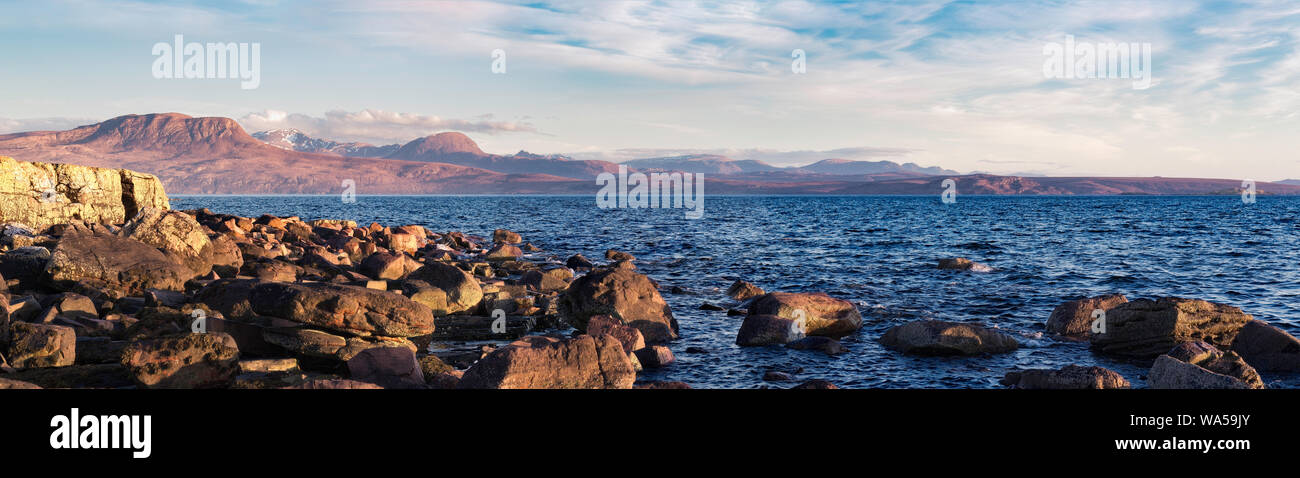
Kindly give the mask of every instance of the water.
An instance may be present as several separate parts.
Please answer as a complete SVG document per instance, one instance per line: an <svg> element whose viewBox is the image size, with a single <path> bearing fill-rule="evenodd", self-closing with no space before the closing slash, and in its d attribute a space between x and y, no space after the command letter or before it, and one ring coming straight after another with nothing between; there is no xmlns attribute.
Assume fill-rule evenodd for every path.
<svg viewBox="0 0 1300 478"><path fill-rule="evenodd" d="M1057 368L1068 364L1099 365L1119 372L1140 388L1147 368L1090 354L1086 344L1055 340L1041 333L1052 309L1063 301L1103 293L1125 293L1129 298L1183 296L1231 304L1296 336L1300 329L1300 197L1262 197L1249 206L1235 196L1203 197L961 197L956 204L942 204L938 197L890 196L818 197L708 196L703 220L684 219L682 209L597 209L592 196L360 196L355 204L344 204L335 196L283 196L261 197L189 196L173 198L175 209L207 207L213 211L254 217L264 213L375 222L388 225L421 224L435 231L460 231L489 237L495 228L509 228L544 250L533 257L563 259L577 252L597 260L609 247L635 254L639 270L659 282L681 328L682 339L671 345L678 362L665 369L641 373L642 380L682 380L697 388L748 388L762 386L764 370L801 370L797 379L824 378L844 388L994 388L1005 372L1018 368ZM742 318L697 309L702 303L729 304L724 291L736 278L753 282L768 291L824 292L856 303L867 324L857 333L841 340L849 352L835 357L777 346L740 348L733 343ZM883 348L876 341L890 326L925 318L982 323L1015 335L1023 346L1015 353L988 357L936 358L909 357ZM994 271L981 273L936 270L936 259L958 256L989 264ZM1299 377L1264 374L1271 386L1300 387ZM686 288L691 294L669 294L672 286ZM709 353L686 353L687 347L700 347Z"/></svg>

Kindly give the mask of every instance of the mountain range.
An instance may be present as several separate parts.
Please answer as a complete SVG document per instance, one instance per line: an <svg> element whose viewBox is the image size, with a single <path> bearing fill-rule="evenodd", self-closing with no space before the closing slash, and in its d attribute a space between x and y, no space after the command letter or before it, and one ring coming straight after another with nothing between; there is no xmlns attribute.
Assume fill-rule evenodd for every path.
<svg viewBox="0 0 1300 478"><path fill-rule="evenodd" d="M401 144L379 145L314 138L293 129L248 133L232 118L196 117L172 113L123 116L64 131L37 131L0 135L0 154L24 161L68 163L136 170L157 175L171 194L338 194L347 180L355 181L357 194L594 194L599 188L594 179L601 173L618 173L620 163L518 152L510 156L486 153L468 136L455 132L438 133ZM678 172L704 173L709 194L939 194L944 180L952 178L962 194L1228 194L1237 191L1241 180L1176 178L1033 177L957 173L946 169L882 161L856 161L834 158L799 167L778 167L761 161L713 155L684 155L637 159L621 163L633 172ZM1300 184L1257 183L1259 194L1300 194Z"/></svg>

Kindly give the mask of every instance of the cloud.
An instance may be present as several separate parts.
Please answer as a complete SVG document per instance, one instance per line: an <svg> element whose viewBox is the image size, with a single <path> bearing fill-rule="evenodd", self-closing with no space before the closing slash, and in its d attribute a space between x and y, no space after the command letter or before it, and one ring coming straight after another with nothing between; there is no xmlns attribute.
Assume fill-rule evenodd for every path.
<svg viewBox="0 0 1300 478"><path fill-rule="evenodd" d="M778 166L797 166L809 164L826 159L841 159L860 160L906 156L916 150L901 148L872 147L850 147L825 150L807 150L787 151L754 148L744 149L729 148L721 149L630 148L625 148L611 151L571 153L567 155L576 159L601 160L620 162L637 159L691 155L716 155L738 160L757 160Z"/></svg>
<svg viewBox="0 0 1300 478"><path fill-rule="evenodd" d="M49 118L38 118L16 119L0 118L0 134L36 131L57 131L66 130L99 122L97 119L51 117Z"/></svg>
<svg viewBox="0 0 1300 478"><path fill-rule="evenodd" d="M374 109L366 109L361 111L351 112L337 110L327 111L323 117L272 110L250 113L237 120L250 132L278 129L295 129L313 137L338 141L355 141L375 143L404 143L416 138L444 131L491 134L519 132L538 133L531 124L524 122L452 119L420 114L392 112Z"/></svg>

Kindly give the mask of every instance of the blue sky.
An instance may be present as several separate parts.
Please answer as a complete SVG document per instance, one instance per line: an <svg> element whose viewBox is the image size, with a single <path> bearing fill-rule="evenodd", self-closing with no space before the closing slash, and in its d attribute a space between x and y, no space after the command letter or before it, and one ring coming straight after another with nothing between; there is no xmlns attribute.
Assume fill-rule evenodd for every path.
<svg viewBox="0 0 1300 478"><path fill-rule="evenodd" d="M803 164L827 157L908 161L966 171L1076 175L1194 176L1273 180L1300 176L1300 1L1212 2L1048 1L758 2L598 1L357 2L252 0L215 2L0 2L1 56L6 67L0 81L0 131L64 128L129 113L168 112L236 118L251 131L291 126L330 139L389 143L441 131L465 131L490 153L528 151L615 160L683 153L716 153L783 164ZM261 85L254 90L241 90L237 80L154 79L151 47L178 34L197 42L255 42L261 44ZM1151 44L1151 87L1135 90L1128 79L1046 78L1044 46L1069 36L1086 43ZM793 49L806 51L806 74L791 72ZM493 74L491 51L506 51L506 74Z"/></svg>

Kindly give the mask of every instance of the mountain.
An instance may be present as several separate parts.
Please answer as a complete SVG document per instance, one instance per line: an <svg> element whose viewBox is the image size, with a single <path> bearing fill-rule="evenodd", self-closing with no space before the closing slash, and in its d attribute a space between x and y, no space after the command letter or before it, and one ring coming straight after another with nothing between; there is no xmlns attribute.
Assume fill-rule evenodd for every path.
<svg viewBox="0 0 1300 478"><path fill-rule="evenodd" d="M858 175L892 173L910 173L932 175L958 175L958 172L937 167L922 167L914 163L901 164L886 160L874 161L860 161L841 159L826 159L816 163L796 168L802 171L817 173L837 175Z"/></svg>
<svg viewBox="0 0 1300 478"><path fill-rule="evenodd" d="M124 116L66 131L41 131L0 135L0 154L24 161L54 162L136 170L158 175L169 194L336 194L343 191L343 181L355 181L357 194L422 194L527 193L588 192L589 182L542 174L508 174L477 168L442 163L347 157L331 154L299 152L269 145L247 134L235 121L227 118L197 118L175 113Z"/></svg>
<svg viewBox="0 0 1300 478"><path fill-rule="evenodd" d="M20 160L130 169L158 175L169 193L190 194L340 194L346 181L355 181L357 194L595 194L600 188L594 178L601 172L618 172L618 164L602 161L582 161L522 152L509 156L485 153L463 133L444 133L417 139L392 150L385 158L348 156L290 133L260 135L275 146L246 133L236 121L226 118L197 118L175 113L124 116L64 131L38 131L0 135L0 154ZM954 179L959 194L1059 194L1063 195L1168 194L1238 194L1241 180L1182 178L1038 177L988 175L932 175L870 162L889 171L864 174L834 174L840 172L879 171L837 161L814 168L777 168L755 161L737 161L722 157L671 157L639 163L644 170L694 168L707 174L707 194L898 194L939 195L946 179ZM1300 195L1300 185L1257 183L1258 193ZM331 152L298 151L320 147Z"/></svg>
<svg viewBox="0 0 1300 478"><path fill-rule="evenodd" d="M1278 184L1295 185L1300 185L1300 179L1286 179L1288 180L1277 181Z"/></svg>
<svg viewBox="0 0 1300 478"><path fill-rule="evenodd" d="M720 155L697 154L691 155L637 159L626 161L622 163L630 168L646 171L672 171L721 175L774 171L782 169L757 160L736 160Z"/></svg>
<svg viewBox="0 0 1300 478"><path fill-rule="evenodd" d="M251 136L270 145L289 150L302 152L338 154L342 156L361 157L382 157L392 154L401 146L395 144L377 146L366 143L352 142L343 143L330 140L313 138L295 129L280 129L253 133Z"/></svg>

